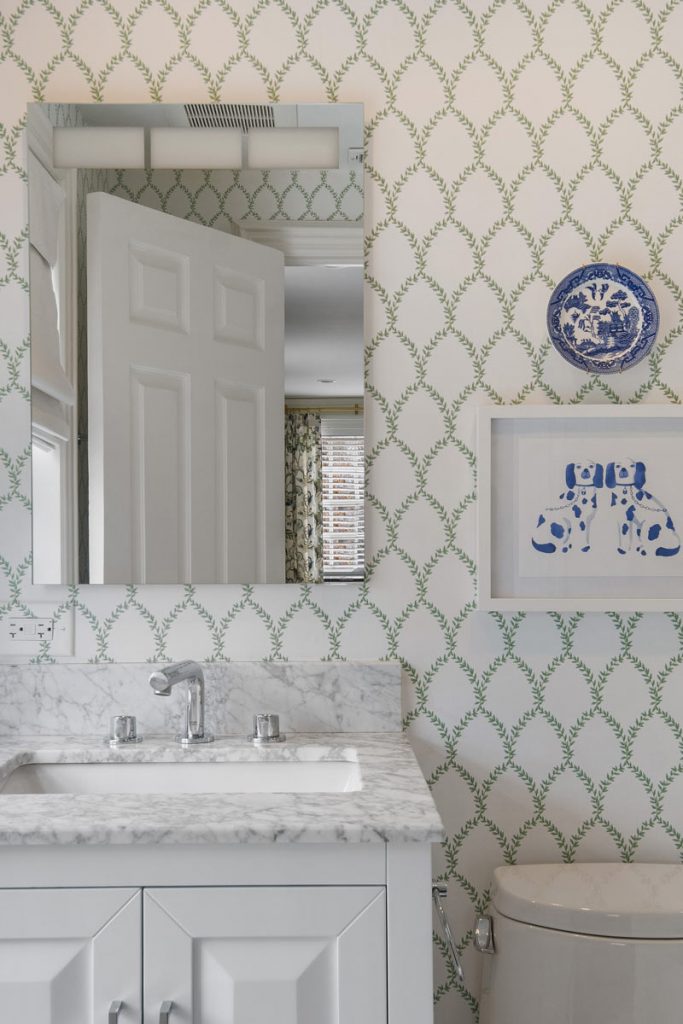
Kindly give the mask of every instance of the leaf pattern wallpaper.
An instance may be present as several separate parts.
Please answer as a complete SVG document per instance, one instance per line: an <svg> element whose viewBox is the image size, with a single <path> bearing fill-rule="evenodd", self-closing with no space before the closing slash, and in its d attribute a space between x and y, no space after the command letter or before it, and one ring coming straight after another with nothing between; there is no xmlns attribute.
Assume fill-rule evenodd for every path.
<svg viewBox="0 0 683 1024"><path fill-rule="evenodd" d="M470 945L473 914L486 906L492 868L502 862L585 859L680 860L683 841L683 623L677 614L482 614L475 610L476 407L486 403L680 402L683 391L683 4L671 0L70 0L0 0L0 616L38 599L75 624L75 661L160 658L400 658L405 668L405 724L447 827L448 839L434 854L434 876L449 883L448 907L464 956L466 984L457 982L435 932L436 1024L476 1022L480 964ZM36 588L30 582L29 348L25 166L22 132L26 102L45 101L363 101L366 121L366 346L369 575L361 587ZM544 309L553 287L572 267L597 259L621 263L647 278L663 314L658 342L648 359L626 373L598 379L571 367L550 348Z"/></svg>

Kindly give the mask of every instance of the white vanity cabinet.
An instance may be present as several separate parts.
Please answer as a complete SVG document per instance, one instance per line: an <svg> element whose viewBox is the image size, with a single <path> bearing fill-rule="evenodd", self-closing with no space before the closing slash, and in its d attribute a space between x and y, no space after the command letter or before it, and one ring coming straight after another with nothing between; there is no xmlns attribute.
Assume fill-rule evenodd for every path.
<svg viewBox="0 0 683 1024"><path fill-rule="evenodd" d="M149 889L144 892L144 1022L157 1022L163 1002L173 1001L170 1024L313 1024L383 1024L386 1020L386 901L383 887L359 887L187 888Z"/></svg>
<svg viewBox="0 0 683 1024"><path fill-rule="evenodd" d="M163 1019L162 1006L171 1002L168 1024L378 1024L386 1022L386 901L384 888L375 886L293 887L201 887L149 889L0 890L0 1019L6 1024L131 1024L156 1024Z"/></svg>
<svg viewBox="0 0 683 1024"><path fill-rule="evenodd" d="M110 1024L110 1004L122 1001L117 1024L160 1024L162 1004L173 1002L167 1024L429 1024L433 1019L431 937L431 863L428 843L300 844L234 844L230 845L0 846L0 1024Z"/></svg>
<svg viewBox="0 0 683 1024"><path fill-rule="evenodd" d="M431 847L426 843L320 843L0 845L0 1024L163 1024L162 1006L172 1003L167 1024L431 1024L433 1017L432 970Z"/></svg>

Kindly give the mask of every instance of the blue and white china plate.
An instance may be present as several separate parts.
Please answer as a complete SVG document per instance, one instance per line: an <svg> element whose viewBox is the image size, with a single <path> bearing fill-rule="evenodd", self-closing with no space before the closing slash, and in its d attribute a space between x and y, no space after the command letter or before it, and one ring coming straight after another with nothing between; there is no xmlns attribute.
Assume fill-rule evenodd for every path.
<svg viewBox="0 0 683 1024"><path fill-rule="evenodd" d="M659 313L654 295L643 279L633 272L621 266L605 263L593 263L579 268L566 276L555 289L548 305L547 322L550 338L557 351L571 364L590 373L611 373L625 370L635 365L649 353L654 344L659 324Z"/></svg>

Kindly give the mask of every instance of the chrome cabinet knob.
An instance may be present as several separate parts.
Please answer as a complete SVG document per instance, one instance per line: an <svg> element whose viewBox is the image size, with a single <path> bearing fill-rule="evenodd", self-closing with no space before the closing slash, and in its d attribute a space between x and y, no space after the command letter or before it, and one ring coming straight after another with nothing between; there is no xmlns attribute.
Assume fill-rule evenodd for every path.
<svg viewBox="0 0 683 1024"><path fill-rule="evenodd" d="M256 744L264 744L276 742L282 742L286 740L286 736L280 733L279 724L279 715L275 714L256 714L253 718L253 733L247 738Z"/></svg>
<svg viewBox="0 0 683 1024"><path fill-rule="evenodd" d="M110 734L107 742L113 747L142 742L142 736L138 736L137 731L136 717L131 715L119 715L113 716L110 720Z"/></svg>
<svg viewBox="0 0 683 1024"><path fill-rule="evenodd" d="M169 1024L170 1020L170 1016L174 1006L173 1000L168 1000L161 1003L159 1018L159 1024Z"/></svg>
<svg viewBox="0 0 683 1024"><path fill-rule="evenodd" d="M120 1012L123 1007L123 1002L119 1000L116 1000L111 1002L108 1013L108 1017L107 1024L117 1024Z"/></svg>

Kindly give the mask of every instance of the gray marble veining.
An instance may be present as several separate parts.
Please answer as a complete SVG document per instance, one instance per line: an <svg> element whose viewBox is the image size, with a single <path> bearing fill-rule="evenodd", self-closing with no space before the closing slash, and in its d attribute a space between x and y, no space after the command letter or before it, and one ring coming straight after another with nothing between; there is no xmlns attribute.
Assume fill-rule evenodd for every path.
<svg viewBox="0 0 683 1024"><path fill-rule="evenodd" d="M121 794L93 795L52 794L38 795L0 795L0 845L103 844L438 842L444 838L443 826L409 743L401 733L326 735L298 735L277 748L259 749L239 739L224 739L208 746L185 751L166 739L150 738L131 749L110 750L98 737L76 739L7 739L0 741L0 786L15 767L26 763L257 760L358 760L363 784L359 790L341 793Z"/></svg>
<svg viewBox="0 0 683 1024"><path fill-rule="evenodd" d="M219 735L248 735L254 712L279 712L283 732L393 732L401 729L400 691L401 669L399 662L327 661L296 662L230 662L205 665L207 729ZM153 664L68 664L0 665L0 736L105 734L112 714L136 714L140 733L176 734L181 719L182 687L168 700L154 695L147 681Z"/></svg>

